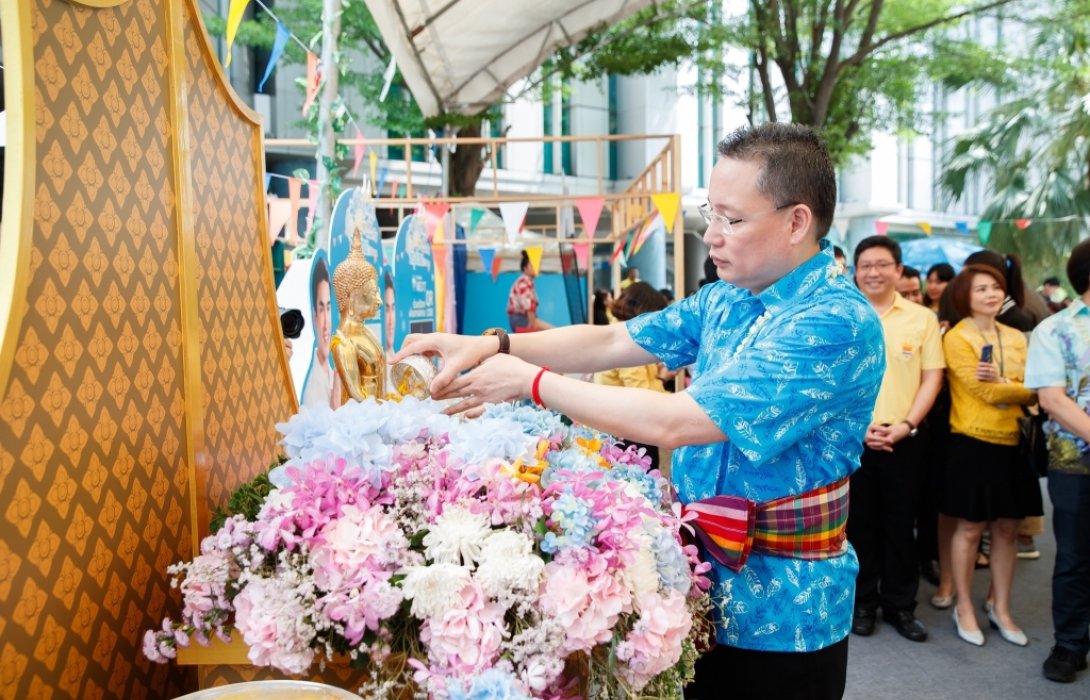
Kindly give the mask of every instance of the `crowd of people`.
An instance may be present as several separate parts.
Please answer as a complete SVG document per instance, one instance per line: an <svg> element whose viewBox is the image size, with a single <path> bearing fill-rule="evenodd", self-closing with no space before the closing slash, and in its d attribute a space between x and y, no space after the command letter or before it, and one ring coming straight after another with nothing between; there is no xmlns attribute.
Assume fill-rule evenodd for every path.
<svg viewBox="0 0 1090 700"><path fill-rule="evenodd" d="M1025 647L1029 641L1011 615L1015 560L1040 558L1031 538L1043 532L1043 506L1038 473L1022 446L1025 417L1045 408L1050 414L1050 494L1056 481L1090 474L1090 455L1086 452L1090 330L1085 297L1090 286L1090 240L1073 249L1067 273L1079 299L1075 302L1056 292L1060 280L1050 277L1037 293L1024 284L1019 258L986 250L971 254L958 274L946 263L933 266L922 280L919 272L902 264L900 245L890 237L874 236L861 241L854 251L854 280L881 319L887 363L858 471L851 476L852 498L847 532L860 560L852 633L866 637L874 632L879 616L910 641L925 642L929 632L914 614L921 575L937 586L929 604L938 609L951 609L955 633L972 646L986 643L970 592L975 569L990 568L990 589L980 605L990 626L1008 643ZM1057 557L1053 586L1055 645L1042 667L1045 678L1070 683L1086 665L1090 619L1090 479L1072 480L1063 511L1055 497Z"/></svg>

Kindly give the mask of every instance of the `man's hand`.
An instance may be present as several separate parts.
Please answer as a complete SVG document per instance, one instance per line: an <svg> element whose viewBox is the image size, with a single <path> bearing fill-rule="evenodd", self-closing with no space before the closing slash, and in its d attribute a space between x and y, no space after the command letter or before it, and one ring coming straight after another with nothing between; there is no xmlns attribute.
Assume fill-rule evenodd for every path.
<svg viewBox="0 0 1090 700"><path fill-rule="evenodd" d="M873 424L869 426L864 439L865 446L876 451L893 452L893 446L908 436L912 430L904 421L891 425Z"/></svg>
<svg viewBox="0 0 1090 700"><path fill-rule="evenodd" d="M498 354L487 359L472 371L455 377L441 391L437 391L433 382L432 396L438 400L463 399L444 410L449 415L465 412L474 413L486 403L493 403L516 400L530 397L533 380L542 369L510 355Z"/></svg>
<svg viewBox="0 0 1090 700"><path fill-rule="evenodd" d="M430 388L432 395L437 398L448 393L448 385L463 372L475 367L483 361L498 352L498 339L493 336L464 336L442 333L412 334L407 337L398 352L388 359L388 364L392 365L410 355L416 354L431 355L439 355L442 360L441 367Z"/></svg>

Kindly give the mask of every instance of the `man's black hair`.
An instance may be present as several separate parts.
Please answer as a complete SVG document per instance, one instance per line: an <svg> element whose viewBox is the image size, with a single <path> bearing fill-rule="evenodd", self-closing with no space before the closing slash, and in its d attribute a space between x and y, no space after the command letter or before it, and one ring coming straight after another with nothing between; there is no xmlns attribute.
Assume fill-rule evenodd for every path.
<svg viewBox="0 0 1090 700"><path fill-rule="evenodd" d="M853 266L858 266L858 261L862 253L869 249L879 247L883 248L889 251L897 265L902 265L902 251L899 243L895 240L886 236L873 235L864 239L855 247L853 262Z"/></svg>
<svg viewBox="0 0 1090 700"><path fill-rule="evenodd" d="M317 298L317 290L320 283L324 281L328 286L330 283L330 278L327 265L323 258L319 258L315 260L311 276L311 305L312 311L316 308Z"/></svg>
<svg viewBox="0 0 1090 700"><path fill-rule="evenodd" d="M719 156L742 161L761 163L761 169L756 184L757 190L779 207L791 204L804 204L809 207L814 217L818 239L824 237L831 227L837 198L835 171L825 142L815 129L802 125L780 122L768 122L755 127L743 127L726 136L718 145Z"/></svg>
<svg viewBox="0 0 1090 700"><path fill-rule="evenodd" d="M1066 270L1069 281L1077 294L1081 296L1090 288L1090 238L1080 243L1073 248L1068 261Z"/></svg>

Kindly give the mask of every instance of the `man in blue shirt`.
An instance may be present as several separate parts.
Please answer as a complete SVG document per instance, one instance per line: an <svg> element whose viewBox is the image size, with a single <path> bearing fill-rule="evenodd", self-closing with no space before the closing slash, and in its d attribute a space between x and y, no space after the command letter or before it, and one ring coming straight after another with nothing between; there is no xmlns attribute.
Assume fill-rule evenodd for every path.
<svg viewBox="0 0 1090 700"><path fill-rule="evenodd" d="M1087 655L1090 650L1090 241L1083 241L1072 250L1067 267L1068 278L1079 297L1068 307L1041 322L1034 331L1030 343L1025 372L1025 387L1037 389L1041 406L1051 416L1045 426L1049 450L1048 490L1053 504L1053 520L1057 549L1052 584L1052 609L1055 645L1043 666L1043 676L1057 682L1074 682L1078 672L1087 669Z"/></svg>
<svg viewBox="0 0 1090 700"><path fill-rule="evenodd" d="M437 398L461 397L451 411L478 410L482 403L530 397L580 422L627 439L674 448L672 478L685 504L719 495L741 496L758 504L808 493L845 479L857 466L884 368L881 324L868 302L838 270L826 240L836 202L835 174L823 141L807 127L775 123L734 132L719 145L720 158L711 175L708 201L700 210L709 225L704 237L720 280L662 311L610 326L576 326L498 340L441 335L411 336L392 361L414 352L439 352L445 363L431 390ZM700 661L688 698L841 698L844 690L857 561L847 541L833 556L817 559L754 551L737 572L714 561L715 596L725 603L717 612L717 647ZM695 364L695 379L688 391L672 394L584 383L558 374L643 365L660 360L671 368Z"/></svg>

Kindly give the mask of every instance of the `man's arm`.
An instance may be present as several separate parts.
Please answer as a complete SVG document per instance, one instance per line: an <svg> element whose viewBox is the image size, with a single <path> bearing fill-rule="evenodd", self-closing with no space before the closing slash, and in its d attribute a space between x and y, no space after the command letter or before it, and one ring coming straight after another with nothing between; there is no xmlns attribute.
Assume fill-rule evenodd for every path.
<svg viewBox="0 0 1090 700"><path fill-rule="evenodd" d="M909 422L914 426L919 426L926 417L942 387L944 369L929 369L921 371L921 381L912 404L904 420ZM875 437L885 437L887 447L878 442L872 443L871 431L868 431L867 444L870 448L886 451L892 451L892 445L897 443L909 436L911 429L904 421L895 425L874 427Z"/></svg>
<svg viewBox="0 0 1090 700"><path fill-rule="evenodd" d="M581 324L534 333L510 334L510 354L537 366L548 366L558 373L581 373L648 364L657 361L656 357L635 343L622 322L603 326ZM497 337L465 336L437 333L424 335L416 334L408 336L400 349L388 362L393 364L411 354L439 354L443 360L442 368L432 384L432 392L437 398L448 394L451 382L462 373L478 365L498 352L499 342ZM508 400L508 398L493 398L489 400Z"/></svg>
<svg viewBox="0 0 1090 700"><path fill-rule="evenodd" d="M1090 416L1084 411L1066 394L1065 387L1059 386L1041 387L1038 392L1041 407L1065 429L1085 441L1090 442Z"/></svg>
<svg viewBox="0 0 1090 700"><path fill-rule="evenodd" d="M435 395L437 399L463 397L463 400L447 409L448 413L472 411L485 403L528 398L532 397L534 380L538 377L538 396L544 405L565 414L576 421L610 434L644 443L673 448L683 445L721 442L728 439L695 400L686 393L670 394L650 390L599 385L573 379L551 372L542 372L541 368L512 356L498 355L487 360L479 367L452 380L443 393Z"/></svg>

